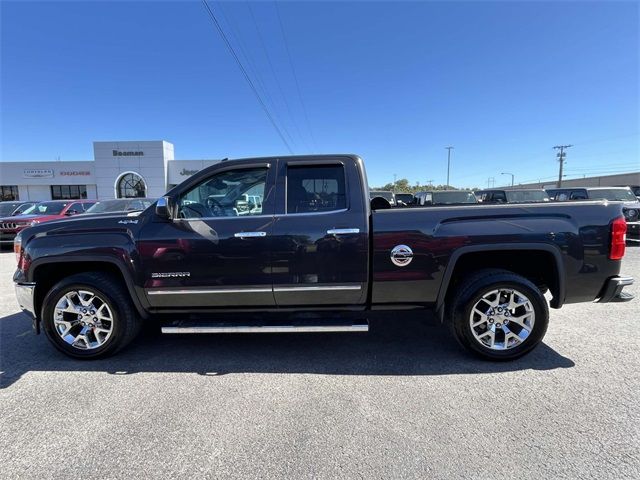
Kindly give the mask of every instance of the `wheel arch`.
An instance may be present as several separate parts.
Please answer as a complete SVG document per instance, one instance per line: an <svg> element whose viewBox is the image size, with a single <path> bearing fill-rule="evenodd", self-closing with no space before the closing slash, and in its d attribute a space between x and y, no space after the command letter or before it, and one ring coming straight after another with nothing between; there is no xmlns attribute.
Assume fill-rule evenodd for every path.
<svg viewBox="0 0 640 480"><path fill-rule="evenodd" d="M107 256L96 256L76 258L69 257L54 257L42 258L34 261L30 269L30 281L35 283L34 310L39 319L44 299L51 288L62 279L74 274L88 272L104 272L110 274L124 285L138 314L143 318L148 318L148 314L138 296L132 279L125 266L117 259Z"/></svg>
<svg viewBox="0 0 640 480"><path fill-rule="evenodd" d="M510 244L473 245L462 247L453 252L445 270L436 301L436 315L443 322L449 295L453 292L451 288L456 284L456 276L470 270L484 268L502 268L521 275L539 285L542 277L546 282L553 296L550 304L552 308L559 308L564 304L565 294L565 274L561 252L557 246L543 243L528 243ZM540 267L539 261L545 262L542 276L533 280L531 273L533 265L517 257L528 251L534 255L536 266ZM517 258L516 264L505 265Z"/></svg>

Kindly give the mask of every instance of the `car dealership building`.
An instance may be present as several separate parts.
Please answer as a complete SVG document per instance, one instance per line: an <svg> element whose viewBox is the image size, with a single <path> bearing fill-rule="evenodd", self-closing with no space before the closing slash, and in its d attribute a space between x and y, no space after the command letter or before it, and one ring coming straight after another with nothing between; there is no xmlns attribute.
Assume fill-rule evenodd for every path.
<svg viewBox="0 0 640 480"><path fill-rule="evenodd" d="M93 142L94 159L86 161L12 162L0 162L0 190L1 200L42 200L75 198L104 199L131 197L160 197L170 188L179 183L203 168L218 162L220 160L174 160L174 145L165 141Z"/></svg>

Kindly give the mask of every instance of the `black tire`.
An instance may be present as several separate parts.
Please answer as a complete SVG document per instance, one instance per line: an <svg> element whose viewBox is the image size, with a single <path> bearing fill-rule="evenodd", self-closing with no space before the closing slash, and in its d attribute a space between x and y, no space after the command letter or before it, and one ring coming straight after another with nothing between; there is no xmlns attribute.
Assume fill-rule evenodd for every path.
<svg viewBox="0 0 640 480"><path fill-rule="evenodd" d="M487 359L500 361L513 360L526 354L536 347L542 340L548 327L549 313L547 302L542 293L534 284L527 279L510 271L495 269L484 269L473 273L458 286L451 298L451 307L448 311L454 336L463 347L475 354ZM476 303L486 294L493 290L502 289L514 289L522 293L531 303L535 316L532 330L523 342L509 348L501 350L494 350L483 344L474 335L470 320L471 312Z"/></svg>
<svg viewBox="0 0 640 480"><path fill-rule="evenodd" d="M57 283L47 294L44 300L41 315L43 329L48 339L57 349L74 358L91 359L105 357L113 354L125 347L136 337L142 327L142 322L132 304L128 293L123 286L121 281L108 274L100 272L88 272L70 276ZM113 315L112 332L103 344L96 348L88 349L82 349L75 347L64 341L55 329L54 314L56 304L64 294L75 290L87 290L93 292L107 304Z"/></svg>

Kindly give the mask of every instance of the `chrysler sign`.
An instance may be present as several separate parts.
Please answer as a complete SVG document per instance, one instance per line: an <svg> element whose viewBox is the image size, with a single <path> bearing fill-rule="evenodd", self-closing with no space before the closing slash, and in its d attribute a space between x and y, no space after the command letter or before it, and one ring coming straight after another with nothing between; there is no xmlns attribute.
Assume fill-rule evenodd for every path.
<svg viewBox="0 0 640 480"><path fill-rule="evenodd" d="M54 173L53 169L24 169L23 174L23 178L50 178L54 177Z"/></svg>

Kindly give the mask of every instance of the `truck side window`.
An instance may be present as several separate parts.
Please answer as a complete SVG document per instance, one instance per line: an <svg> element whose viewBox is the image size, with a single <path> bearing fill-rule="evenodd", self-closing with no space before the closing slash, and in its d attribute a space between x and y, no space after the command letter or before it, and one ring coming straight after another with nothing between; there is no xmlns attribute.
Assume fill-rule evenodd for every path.
<svg viewBox="0 0 640 480"><path fill-rule="evenodd" d="M506 203L506 196L504 192L494 192L493 195L492 200L499 203Z"/></svg>
<svg viewBox="0 0 640 480"><path fill-rule="evenodd" d="M184 218L225 217L261 215L267 172L267 168L243 168L245 169L227 170L216 174L204 180L185 193L181 195L179 202L179 217Z"/></svg>
<svg viewBox="0 0 640 480"><path fill-rule="evenodd" d="M312 165L308 166L287 166L287 213L299 213L322 212L346 209L345 174L343 165Z"/></svg>

